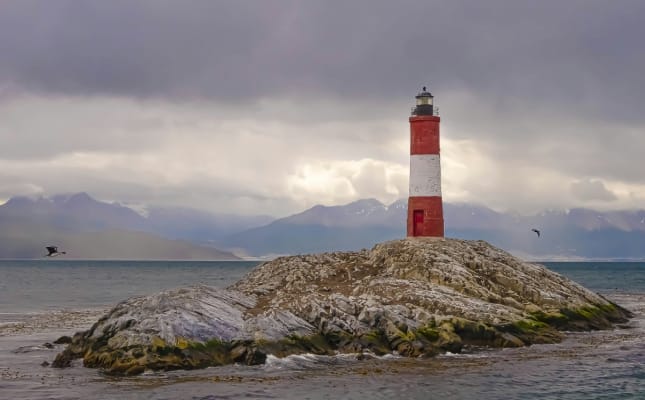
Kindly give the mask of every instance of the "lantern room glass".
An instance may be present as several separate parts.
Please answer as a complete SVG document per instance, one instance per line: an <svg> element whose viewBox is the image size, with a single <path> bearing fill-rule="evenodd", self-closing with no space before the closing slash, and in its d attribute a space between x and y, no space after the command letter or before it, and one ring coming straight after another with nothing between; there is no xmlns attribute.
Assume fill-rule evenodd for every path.
<svg viewBox="0 0 645 400"><path fill-rule="evenodd" d="M433 97L431 96L426 96L422 95L417 97L417 105L433 105Z"/></svg>

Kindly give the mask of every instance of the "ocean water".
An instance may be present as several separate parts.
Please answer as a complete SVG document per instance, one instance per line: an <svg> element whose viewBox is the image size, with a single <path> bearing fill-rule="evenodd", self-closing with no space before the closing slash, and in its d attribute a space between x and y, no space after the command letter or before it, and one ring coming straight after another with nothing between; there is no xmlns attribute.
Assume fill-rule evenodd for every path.
<svg viewBox="0 0 645 400"><path fill-rule="evenodd" d="M629 323L612 330L568 334L562 344L538 345L517 349L471 349L461 354L449 354L430 359L410 359L391 356L358 360L354 355L327 357L308 355L292 356L282 359L271 357L264 366L233 365L196 371L176 371L164 373L147 373L139 377L117 378L104 375L98 370L83 368L79 363L68 369L54 369L40 364L51 361L63 346L45 346L60 336L87 328L111 306L130 296L199 283L222 287L230 285L256 266L257 262L188 262L72 261L58 260L0 261L0 399L393 399L645 399L645 263L542 263L551 269L576 281L633 311L636 315Z"/></svg>

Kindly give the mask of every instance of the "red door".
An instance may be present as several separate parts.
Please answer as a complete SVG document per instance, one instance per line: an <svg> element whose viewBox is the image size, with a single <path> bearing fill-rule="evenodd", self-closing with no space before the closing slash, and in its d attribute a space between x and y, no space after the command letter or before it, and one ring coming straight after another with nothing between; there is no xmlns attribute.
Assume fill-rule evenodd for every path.
<svg viewBox="0 0 645 400"><path fill-rule="evenodd" d="M423 210L414 210L413 213L413 236L419 236L423 233L424 212Z"/></svg>

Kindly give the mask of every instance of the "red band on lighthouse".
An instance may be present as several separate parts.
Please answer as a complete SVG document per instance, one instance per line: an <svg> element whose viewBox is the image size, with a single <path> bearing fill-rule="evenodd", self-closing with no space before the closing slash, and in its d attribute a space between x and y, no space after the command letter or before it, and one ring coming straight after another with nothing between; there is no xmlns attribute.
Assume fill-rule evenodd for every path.
<svg viewBox="0 0 645 400"><path fill-rule="evenodd" d="M433 97L424 87L423 91L416 96L417 104L409 118L410 126L410 180L407 225L407 236L444 237L444 230L443 211L441 193L441 179L439 135L440 118L433 104Z"/></svg>
<svg viewBox="0 0 645 400"><path fill-rule="evenodd" d="M410 118L411 136L411 155L418 154L439 154L439 126L440 118L437 116L418 116Z"/></svg>

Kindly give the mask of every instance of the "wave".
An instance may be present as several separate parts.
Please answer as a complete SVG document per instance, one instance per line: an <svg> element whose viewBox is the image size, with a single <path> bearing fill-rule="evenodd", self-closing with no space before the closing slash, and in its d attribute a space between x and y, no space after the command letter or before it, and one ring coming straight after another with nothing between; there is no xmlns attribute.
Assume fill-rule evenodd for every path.
<svg viewBox="0 0 645 400"><path fill-rule="evenodd" d="M284 357L279 357L272 355L268 355L265 363L262 367L266 372L286 370L294 371L299 370L305 370L314 369L322 367L347 365L368 359L385 360L402 358L402 356L395 354L387 354L378 356L370 352L365 352L361 353L340 353L333 355L318 355L310 353L291 355Z"/></svg>

